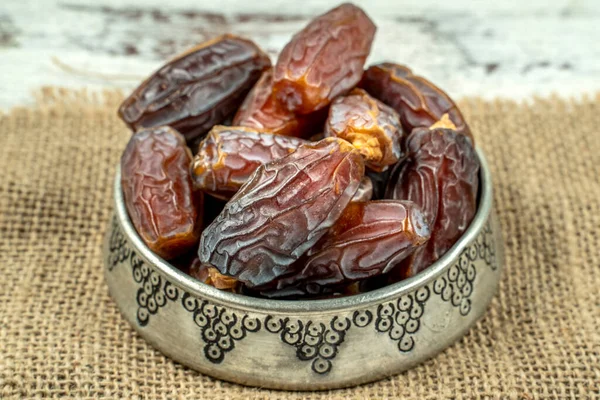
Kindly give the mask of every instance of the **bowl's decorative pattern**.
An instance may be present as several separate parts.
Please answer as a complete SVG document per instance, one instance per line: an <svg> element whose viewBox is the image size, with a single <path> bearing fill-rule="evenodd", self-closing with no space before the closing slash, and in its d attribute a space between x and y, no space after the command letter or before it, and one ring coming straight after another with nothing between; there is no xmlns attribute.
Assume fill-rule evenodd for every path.
<svg viewBox="0 0 600 400"><path fill-rule="evenodd" d="M473 292L474 284L477 273L476 262L479 259L493 271L496 271L498 267L494 247L493 234L490 220L488 220L481 232L474 242L464 249L460 255L456 263L449 268L445 275L436 279L433 285L433 292L441 296L444 301L449 302L455 307L459 308L461 315L465 316L471 311L471 296Z"/></svg>
<svg viewBox="0 0 600 400"><path fill-rule="evenodd" d="M410 352L415 344L414 336L419 333L420 319L432 294L439 295L443 301L449 302L458 309L461 315L466 316L471 310L471 297L477 272L476 262L480 260L485 265L495 271L497 267L493 241L493 233L489 220L475 241L463 250L456 263L430 285L421 287L413 293L406 294L395 301L383 303L372 309L358 310L353 313L351 318L335 316L327 323L267 315L263 320L234 312L179 289L141 258L129 245L117 221L113 218L108 243L107 270L112 271L121 264L127 264L131 271L132 278L137 284L136 301L138 306L136 314L138 326L145 327L149 322L150 318L169 302L177 302L180 298L180 306L192 314L193 321L199 327L199 335L204 343L204 356L208 362L217 364L223 361L226 354L234 349L236 344L249 334L263 329L268 332L278 335L282 343L294 347L297 360L310 361L312 369L316 374L327 374L333 366L332 361L336 356L348 330L352 328L365 328L372 325L377 332L387 334L392 341L396 342L399 352Z"/></svg>
<svg viewBox="0 0 600 400"><path fill-rule="evenodd" d="M242 315L230 311L224 307L213 304L205 300L200 300L196 298L188 293L184 293L181 300L182 306L193 315L194 322L199 328L200 335L204 343L204 355L209 362L217 364L223 361L226 353L234 349L236 342L245 338L247 334L260 330L262 326L260 319L251 317L246 314Z"/></svg>
<svg viewBox="0 0 600 400"><path fill-rule="evenodd" d="M391 340L397 342L398 350L402 352L408 352L412 350L414 346L414 340L413 336L417 333L420 327L420 319L424 312L425 305L430 296L430 287L426 286L418 289L415 293L411 293L403 296L395 302L389 302L378 306L375 327L377 331L382 333L387 332Z"/></svg>
<svg viewBox="0 0 600 400"><path fill-rule="evenodd" d="M109 271L113 271L118 265L124 263L129 264L132 272L133 280L138 284L139 288L136 293L136 300L138 305L137 314L137 323L142 327L147 325L151 315L155 314L170 301L175 301L179 296L179 290L152 268L129 247L124 235L117 222L114 216L112 222L112 229L109 241L109 254L107 262L107 267Z"/></svg>
<svg viewBox="0 0 600 400"><path fill-rule="evenodd" d="M351 320L346 317L333 317L328 323L318 322L310 320L303 321L299 319L279 318L268 315L265 320L265 327L268 332L275 334L279 334L280 340L287 345L295 347L295 354L298 359L302 361L310 361L312 369L315 373L322 374L328 373L332 367L332 361L338 353L338 348L345 341L346 332L351 328Z"/></svg>

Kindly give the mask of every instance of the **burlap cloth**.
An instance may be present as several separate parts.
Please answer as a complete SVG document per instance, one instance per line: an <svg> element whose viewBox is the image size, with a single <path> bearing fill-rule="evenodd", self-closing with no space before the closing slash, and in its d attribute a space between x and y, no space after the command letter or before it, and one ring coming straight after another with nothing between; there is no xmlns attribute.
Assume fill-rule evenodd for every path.
<svg viewBox="0 0 600 400"><path fill-rule="evenodd" d="M0 395L4 398L56 397L91 398L188 398L192 399L293 398L382 398L429 399L444 398L583 399L600 397L600 95L575 102L556 98L535 100L528 105L505 101L466 100L461 103L481 147L486 151L495 181L495 200L505 238L506 266L498 294L486 315L463 339L433 359L409 371L382 381L352 389L315 393L295 393L248 388L209 378L171 361L145 343L121 317L107 292L102 273L101 241L111 210L111 186L115 166L130 134L115 115L120 96L112 92L94 100L85 94L47 90L34 108L13 110L0 115Z"/></svg>

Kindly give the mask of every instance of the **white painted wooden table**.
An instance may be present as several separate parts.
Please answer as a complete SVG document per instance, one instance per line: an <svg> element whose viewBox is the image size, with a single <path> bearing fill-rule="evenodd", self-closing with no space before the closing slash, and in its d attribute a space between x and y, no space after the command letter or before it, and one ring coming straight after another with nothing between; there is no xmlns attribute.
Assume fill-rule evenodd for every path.
<svg viewBox="0 0 600 400"><path fill-rule="evenodd" d="M130 89L169 57L194 44L220 33L231 32L251 37L274 57L294 32L304 26L310 16L323 12L339 3L334 1L245 0L241 1L171 0L0 0L0 109L33 103L32 91L47 85L89 89L116 88ZM600 0L454 1L415 0L357 0L357 4L363 7L377 23L378 31L370 62L389 60L402 62L437 83L455 97L478 95L489 98L497 96L522 99L535 95L548 95L553 92L567 96L578 96L600 90Z"/></svg>

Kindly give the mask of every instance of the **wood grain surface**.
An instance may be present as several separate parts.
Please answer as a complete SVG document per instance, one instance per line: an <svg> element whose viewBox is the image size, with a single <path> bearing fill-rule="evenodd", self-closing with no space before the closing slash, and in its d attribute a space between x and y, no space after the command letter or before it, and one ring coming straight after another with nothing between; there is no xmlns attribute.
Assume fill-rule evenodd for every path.
<svg viewBox="0 0 600 400"><path fill-rule="evenodd" d="M189 0L165 2L161 0L4 0L0 6L0 109L33 102L32 91L47 85L89 89L114 88L130 89L167 59L188 47L218 34L229 32L251 37L274 58L293 33L305 25L309 18L338 4L332 1L304 0L300 2L279 0L210 2ZM431 0L411 1L364 0L355 2L366 10L379 26L370 62L389 60L404 63L441 86L454 96L479 95L488 98L499 96L520 99L536 95L548 95L554 92L569 97L600 90L600 0L585 0L476 2L465 0L441 2Z"/></svg>

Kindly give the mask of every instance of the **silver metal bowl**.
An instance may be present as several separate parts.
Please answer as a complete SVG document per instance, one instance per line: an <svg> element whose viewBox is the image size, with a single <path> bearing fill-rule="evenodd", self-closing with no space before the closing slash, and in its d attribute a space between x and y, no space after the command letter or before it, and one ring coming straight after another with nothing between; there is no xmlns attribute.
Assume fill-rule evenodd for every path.
<svg viewBox="0 0 600 400"><path fill-rule="evenodd" d="M157 256L146 247L131 224L123 201L119 171L116 176L114 190L115 212L105 237L105 276L110 293L124 316L143 338L169 357L196 370L214 377L247 385L294 390L316 390L351 386L379 379L407 369L433 356L461 337L485 311L496 290L503 263L503 251L500 230L492 206L492 185L488 166L482 153L478 150L481 167L481 185L478 211L470 227L452 249L428 269L410 279L364 294L326 300L289 301L260 299L220 291L191 278Z"/></svg>

